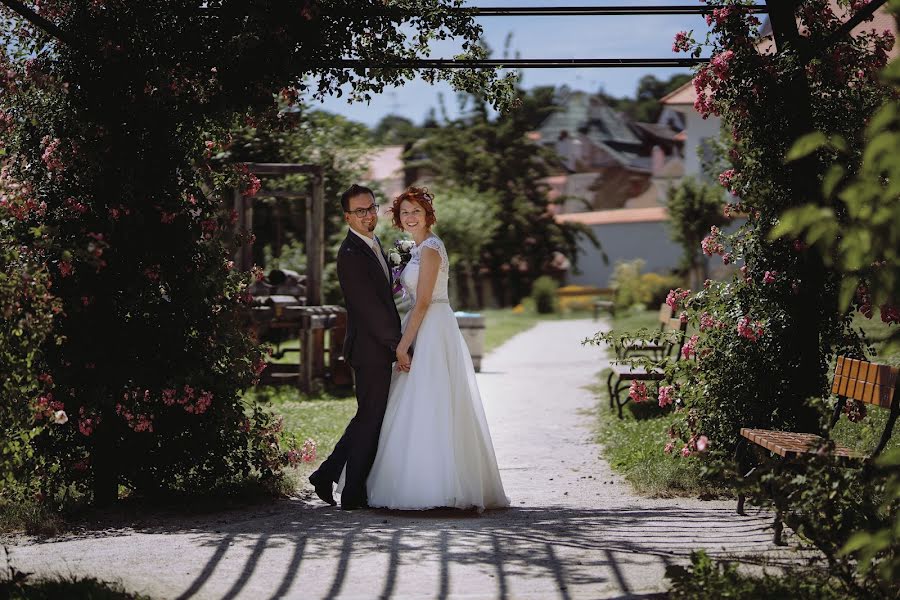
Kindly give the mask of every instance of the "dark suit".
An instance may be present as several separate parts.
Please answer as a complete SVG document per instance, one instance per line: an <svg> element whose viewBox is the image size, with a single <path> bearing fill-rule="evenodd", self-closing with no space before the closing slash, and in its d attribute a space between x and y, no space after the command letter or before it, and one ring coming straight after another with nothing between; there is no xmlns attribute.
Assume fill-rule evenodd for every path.
<svg viewBox="0 0 900 600"><path fill-rule="evenodd" d="M345 300L348 318L344 355L354 372L358 409L332 453L320 467L314 477L326 476L329 480L337 482L345 465L347 472L342 498L342 504L360 504L366 500L366 480L374 460L387 401L395 352L401 338L400 320L393 298L391 284L374 252L351 230L340 247L337 259L337 273Z"/></svg>

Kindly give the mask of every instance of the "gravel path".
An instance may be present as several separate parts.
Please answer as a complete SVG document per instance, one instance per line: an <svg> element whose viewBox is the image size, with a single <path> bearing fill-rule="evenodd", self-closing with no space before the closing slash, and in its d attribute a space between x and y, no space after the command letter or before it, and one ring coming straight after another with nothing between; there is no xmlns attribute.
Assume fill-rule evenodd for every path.
<svg viewBox="0 0 900 600"><path fill-rule="evenodd" d="M308 489L301 497L254 508L193 517L159 514L142 517L109 515L77 532L53 540L7 539L13 565L25 572L74 574L121 582L126 588L158 598L535 598L651 598L665 589L665 565L683 563L692 549L704 548L714 554L790 560L791 554L771 546L767 515L736 517L733 502L686 499L648 499L635 496L600 456L600 449L591 440L595 400L585 387L606 364L605 351L578 343L598 327L589 321L547 321L512 339L485 359L479 381L506 489L513 503L509 510L482 513L450 511L411 513L369 510L345 513L311 499Z"/></svg>

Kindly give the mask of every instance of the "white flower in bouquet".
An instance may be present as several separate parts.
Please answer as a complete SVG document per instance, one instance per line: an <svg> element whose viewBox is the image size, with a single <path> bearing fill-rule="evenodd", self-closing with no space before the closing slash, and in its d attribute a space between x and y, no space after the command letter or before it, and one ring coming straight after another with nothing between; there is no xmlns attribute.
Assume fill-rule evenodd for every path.
<svg viewBox="0 0 900 600"><path fill-rule="evenodd" d="M397 252L390 252L388 256L390 263L395 266L399 266L402 261L401 255Z"/></svg>
<svg viewBox="0 0 900 600"><path fill-rule="evenodd" d="M406 252L410 252L415 245L415 242L412 240L401 240L397 242L400 249Z"/></svg>
<svg viewBox="0 0 900 600"><path fill-rule="evenodd" d="M64 410L59 410L54 413L53 420L55 424L61 425L67 423L68 419L67 415Z"/></svg>

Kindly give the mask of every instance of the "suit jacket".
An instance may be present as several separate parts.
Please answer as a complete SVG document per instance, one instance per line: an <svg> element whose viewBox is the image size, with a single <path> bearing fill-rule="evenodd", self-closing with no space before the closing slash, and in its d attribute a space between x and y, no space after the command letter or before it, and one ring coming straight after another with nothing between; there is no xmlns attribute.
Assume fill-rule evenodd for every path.
<svg viewBox="0 0 900 600"><path fill-rule="evenodd" d="M393 299L392 286L375 254L357 235L349 231L339 250L337 258L337 274L345 300L348 319L344 349L344 357L351 366L374 365L388 365L396 360L395 352L401 338L400 319Z"/></svg>

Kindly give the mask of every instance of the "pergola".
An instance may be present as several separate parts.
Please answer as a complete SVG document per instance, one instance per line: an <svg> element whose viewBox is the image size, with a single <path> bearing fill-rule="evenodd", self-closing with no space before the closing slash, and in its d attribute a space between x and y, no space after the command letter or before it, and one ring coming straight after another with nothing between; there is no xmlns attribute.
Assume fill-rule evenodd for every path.
<svg viewBox="0 0 900 600"><path fill-rule="evenodd" d="M342 68L363 71L370 69L556 69L689 67L708 62L709 58L686 57L628 58L620 57L518 58L466 60L441 58L366 60L348 57L324 62L311 62L302 66L310 70ZM307 199L307 307L321 306L321 280L324 264L322 168L312 165L256 164L249 166L252 172L262 175L312 174L311 193L300 195L293 191L269 191L267 195ZM789 47L797 51L805 63L820 54L873 14L887 0L871 0L826 39L810 39L800 35L795 12L801 0L767 0L762 4L743 5L741 9L750 13L767 13L770 20L777 53ZM525 7L469 7L450 9L476 17L540 17L563 16L600 17L660 15L707 15L724 5L556 6ZM802 73L787 83L782 92L792 98L790 119L795 139L812 130L809 86ZM0 0L0 3L64 43L74 47L80 47L67 33L18 0ZM813 197L817 188L814 169L808 159L797 161L792 167L792 176L798 196ZM412 15L388 6L356 13L361 18L385 17L400 22ZM308 386L313 376L311 354L313 345L311 337L305 344L305 365L301 380ZM247 202L236 193L234 200L243 226L248 225ZM249 268L248 248L239 251L241 266Z"/></svg>

